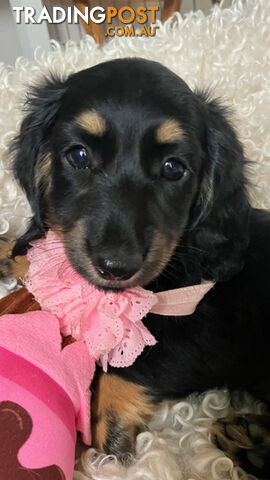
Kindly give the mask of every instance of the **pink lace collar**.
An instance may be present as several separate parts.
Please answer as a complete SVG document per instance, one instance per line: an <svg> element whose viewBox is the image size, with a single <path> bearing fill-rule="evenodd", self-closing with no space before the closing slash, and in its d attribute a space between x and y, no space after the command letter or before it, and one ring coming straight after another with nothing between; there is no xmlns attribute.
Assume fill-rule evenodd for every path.
<svg viewBox="0 0 270 480"><path fill-rule="evenodd" d="M156 344L155 339L142 322L143 318L150 312L161 315L175 315L180 316L192 314L203 297L213 286L212 282L158 293L154 293L139 287L119 293L105 293L98 290L79 275L71 266L66 256L63 246L55 233L49 231L47 237L33 242L28 254L30 266L25 285L34 296L43 310L53 313L58 317L61 331L64 335L72 335L75 339L84 341L90 354L99 362L106 372L108 363L115 367L126 367L132 364L145 347Z"/></svg>

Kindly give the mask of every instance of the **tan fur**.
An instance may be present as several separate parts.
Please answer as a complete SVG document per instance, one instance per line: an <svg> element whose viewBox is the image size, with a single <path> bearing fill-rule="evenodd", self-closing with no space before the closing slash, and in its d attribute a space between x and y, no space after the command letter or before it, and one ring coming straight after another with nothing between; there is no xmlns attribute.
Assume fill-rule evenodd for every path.
<svg viewBox="0 0 270 480"><path fill-rule="evenodd" d="M106 124L104 119L94 110L84 111L79 117L76 118L76 123L78 124L89 133L96 136L102 136L105 132L106 128Z"/></svg>
<svg viewBox="0 0 270 480"><path fill-rule="evenodd" d="M149 271L148 275L145 274L145 279L144 284L148 283L154 278L158 276L165 267L172 255L177 245L178 241L178 236L176 232L175 235L170 241L168 237L160 232L156 232L153 240L152 245L146 258L142 268L145 272Z"/></svg>
<svg viewBox="0 0 270 480"><path fill-rule="evenodd" d="M48 188L51 182L51 164L52 160L50 156L48 155L47 155L38 166L35 173L35 182L38 187L45 188L43 187Z"/></svg>
<svg viewBox="0 0 270 480"><path fill-rule="evenodd" d="M106 442L107 434L107 418L106 414L102 415L97 419L95 415L94 408L94 406L91 413L92 417L92 441L93 447L101 451L104 449L104 446ZM94 402L93 405L95 404Z"/></svg>
<svg viewBox="0 0 270 480"><path fill-rule="evenodd" d="M93 445L100 450L102 450L106 442L108 431L108 420L111 415L116 415L126 427L126 431L131 438L131 442L134 440L135 432L153 416L156 410L156 406L152 403L151 398L148 394L146 388L124 380L116 375L104 373L100 375L93 397L92 411L93 421L92 425L93 441Z"/></svg>
<svg viewBox="0 0 270 480"><path fill-rule="evenodd" d="M168 143L179 140L183 137L184 133L184 131L179 122L173 119L169 119L171 120L167 120L160 126L159 126L156 132L156 137L158 142L161 143Z"/></svg>
<svg viewBox="0 0 270 480"><path fill-rule="evenodd" d="M211 180L208 175L205 175L201 183L199 199L199 204L203 205L204 204L209 204L213 196L213 186Z"/></svg>
<svg viewBox="0 0 270 480"><path fill-rule="evenodd" d="M13 246L14 246L14 241L10 241L6 242L1 240L0 247L0 278L11 277L20 280L24 277L28 270L29 266L29 262L26 256L18 256L14 260L10 258Z"/></svg>

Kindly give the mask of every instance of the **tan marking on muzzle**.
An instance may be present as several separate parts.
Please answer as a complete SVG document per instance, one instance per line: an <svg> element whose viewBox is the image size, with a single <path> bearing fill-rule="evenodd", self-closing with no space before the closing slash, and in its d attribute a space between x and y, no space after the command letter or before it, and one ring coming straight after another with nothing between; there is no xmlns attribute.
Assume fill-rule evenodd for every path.
<svg viewBox="0 0 270 480"><path fill-rule="evenodd" d="M150 249L141 269L136 275L142 275L143 279L142 285L145 285L150 282L159 275L166 266L170 259L177 245L178 241L178 235L177 233L170 239L164 234L160 232L156 232Z"/></svg>
<svg viewBox="0 0 270 480"><path fill-rule="evenodd" d="M75 223L73 227L68 233L62 232L62 240L63 240L66 252L74 268L76 269L76 265L80 266L83 265L87 272L90 276L93 282L98 284L102 286L107 286L106 281L101 278L98 274L87 252L86 245L86 234L83 222L80 220Z"/></svg>

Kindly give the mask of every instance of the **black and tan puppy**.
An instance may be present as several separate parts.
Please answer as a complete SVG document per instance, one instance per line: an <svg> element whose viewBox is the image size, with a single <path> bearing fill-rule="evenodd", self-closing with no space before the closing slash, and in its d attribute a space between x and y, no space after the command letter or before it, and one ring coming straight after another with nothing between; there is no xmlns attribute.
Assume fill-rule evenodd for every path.
<svg viewBox="0 0 270 480"><path fill-rule="evenodd" d="M121 290L140 285L155 291L159 291L201 283L202 279L213 280L217 283L190 317L161 317L151 314L144 320L158 341L154 348L147 348L129 369L113 369L97 378L93 405L94 417L93 428L96 447L120 456L132 449L135 435L154 412L157 405L165 399L176 399L193 392L202 392L210 388L227 386L232 389L246 390L267 403L270 399L270 217L268 213L251 208L246 191L243 150L221 107L202 93L193 93L181 79L157 63L138 59L126 59L104 63L73 75L64 82L50 80L30 93L27 113L13 147L15 156L14 171L32 206L33 216L29 229L17 242L13 251L14 256L25 254L29 241L43 236L49 227L60 234L72 265L87 280L101 289ZM248 417L239 420L243 435L248 436L247 449L232 448L240 464L251 473L270 479L268 417L256 419ZM220 425L221 436L226 435L229 419ZM237 444L237 435L227 440L233 445ZM250 425L256 423L256 436Z"/></svg>

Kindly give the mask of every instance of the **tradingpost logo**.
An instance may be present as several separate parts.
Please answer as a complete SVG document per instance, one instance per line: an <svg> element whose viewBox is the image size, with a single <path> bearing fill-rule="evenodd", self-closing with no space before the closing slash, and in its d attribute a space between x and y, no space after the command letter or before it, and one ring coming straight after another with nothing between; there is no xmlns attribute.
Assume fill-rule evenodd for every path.
<svg viewBox="0 0 270 480"><path fill-rule="evenodd" d="M46 22L53 24L60 24L64 22L70 23L78 23L81 18L87 25L91 22L98 24L106 22L105 37L123 36L132 37L136 36L143 37L151 37L155 36L158 27L156 26L157 14L159 10L159 6L145 6L131 7L126 5L119 8L113 6L109 6L105 8L101 6L96 6L91 8L86 6L82 11L75 7L70 7L65 8L53 6L51 14L45 5L38 13L33 6L20 6L12 7L15 14L15 19L16 23L35 24L39 24ZM117 20L121 25L114 25ZM134 25L136 22L136 29Z"/></svg>

